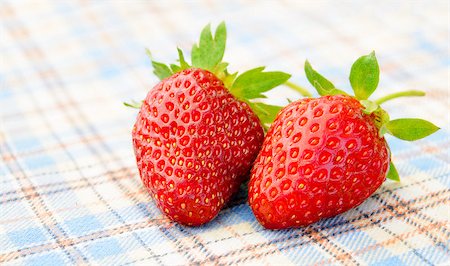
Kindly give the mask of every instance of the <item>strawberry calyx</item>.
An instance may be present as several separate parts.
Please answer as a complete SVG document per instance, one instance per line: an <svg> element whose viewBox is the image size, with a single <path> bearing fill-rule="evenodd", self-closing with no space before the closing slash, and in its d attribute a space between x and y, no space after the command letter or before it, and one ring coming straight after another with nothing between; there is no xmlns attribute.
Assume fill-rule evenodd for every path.
<svg viewBox="0 0 450 266"><path fill-rule="evenodd" d="M276 115L282 107L274 105L266 104L261 102L262 99L267 98L263 93L287 82L292 75L279 71L265 71L265 67L259 67L248 70L239 75L238 72L229 73L228 68L228 63L223 61L226 44L227 33L225 23L221 22L217 27L213 35L210 24L203 28L200 37L199 42L194 44L191 51L191 64L186 60L181 49L177 47L178 55L177 63L168 65L154 60L152 55L148 49L146 51L151 60L154 69L153 72L160 80L162 80L176 73L189 68L198 68L207 70L211 72L223 82L225 87L238 99L245 102L249 105L260 120L264 128L267 129L269 124L275 119ZM131 103L126 105L133 108L139 106Z"/></svg>
<svg viewBox="0 0 450 266"><path fill-rule="evenodd" d="M391 120L387 112L381 106L382 103L399 97L418 96L424 96L425 92L414 90L409 90L390 94L375 100L369 100L369 98L378 87L380 70L374 51L369 54L362 56L355 61L352 65L349 78L354 94L352 97L356 98L364 108L363 113L370 116L378 129L380 137L389 134L395 137L403 140L412 141L421 139L439 130L439 127L428 121L416 118L403 118ZM339 94L348 95L346 92L335 87L333 83L314 70L309 62L305 61L304 69L308 80L321 96ZM390 157L390 168L386 177L399 182L399 175Z"/></svg>

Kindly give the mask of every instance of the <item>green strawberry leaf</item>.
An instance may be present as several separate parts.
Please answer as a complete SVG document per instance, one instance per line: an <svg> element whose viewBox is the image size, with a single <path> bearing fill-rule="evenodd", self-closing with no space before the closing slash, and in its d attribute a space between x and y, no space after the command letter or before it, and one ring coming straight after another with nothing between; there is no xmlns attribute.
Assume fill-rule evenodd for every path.
<svg viewBox="0 0 450 266"><path fill-rule="evenodd" d="M226 88L229 88L234 80L237 74L236 72L236 75L230 77L230 75L227 71L227 68L229 64L225 62L221 62L215 66L212 72L215 73L216 76L224 82Z"/></svg>
<svg viewBox="0 0 450 266"><path fill-rule="evenodd" d="M212 36L210 23L202 30L199 42L198 44L194 44L191 55L192 65L195 67L206 69L212 71L215 66L220 63L224 55L225 48L226 44L226 27L224 21L218 25L214 37Z"/></svg>
<svg viewBox="0 0 450 266"><path fill-rule="evenodd" d="M172 74L172 72L170 68L166 65L162 63L154 61L152 61L152 65L154 68L154 74L161 80L171 76Z"/></svg>
<svg viewBox="0 0 450 266"><path fill-rule="evenodd" d="M388 133L400 139L410 141L421 139L435 132L440 129L440 128L428 121L422 119L406 118L400 119L392 120L385 124L386 129Z"/></svg>
<svg viewBox="0 0 450 266"><path fill-rule="evenodd" d="M368 99L378 86L379 78L379 68L377 60L374 51L367 55L363 56L357 59L352 66L349 79L354 92L357 99L362 100Z"/></svg>
<svg viewBox="0 0 450 266"><path fill-rule="evenodd" d="M388 113L383 109L380 107L379 107L374 111L372 112L373 116L373 121L375 125L379 130L379 136L380 138L384 136L388 131L386 127L386 124L390 121L390 117Z"/></svg>
<svg viewBox="0 0 450 266"><path fill-rule="evenodd" d="M262 72L266 67L259 67L247 71L238 76L235 80L230 89L231 93L237 97L241 99L245 99L266 98L262 93L270 90L286 82L292 75L286 73L277 71L271 72Z"/></svg>
<svg viewBox="0 0 450 266"><path fill-rule="evenodd" d="M214 69L216 73L217 72L225 72L229 64L225 62L220 62L220 63L216 65Z"/></svg>
<svg viewBox="0 0 450 266"><path fill-rule="evenodd" d="M180 65L174 64L170 64L170 68L166 65L162 63L153 60L151 53L147 48L146 52L150 59L151 59L152 65L154 69L154 74L162 80L163 79L170 76L175 73L188 68L191 66L185 61L183 53L181 49L177 48L178 53L179 57L178 62L179 60Z"/></svg>
<svg viewBox="0 0 450 266"><path fill-rule="evenodd" d="M256 102L248 102L250 106L255 113L257 115L261 122L265 127L273 122L276 117L278 113L283 107L279 106L264 104L266 103Z"/></svg>
<svg viewBox="0 0 450 266"><path fill-rule="evenodd" d="M166 65L164 64L153 60L150 50L146 49L146 52L152 63L152 65L154 69L153 73L161 80L170 76L173 74L172 70Z"/></svg>
<svg viewBox="0 0 450 266"><path fill-rule="evenodd" d="M230 90L230 94L231 92L232 94L231 89L230 89L238 74L238 72L236 72L232 74L228 73L228 72L226 69L224 72L223 78L221 78L224 83L225 87L229 89ZM236 95L233 96L237 97Z"/></svg>
<svg viewBox="0 0 450 266"><path fill-rule="evenodd" d="M388 134L388 131L385 125L382 125L379 129L379 133L378 131L379 137L383 137L387 132Z"/></svg>
<svg viewBox="0 0 450 266"><path fill-rule="evenodd" d="M180 66L175 64L171 64L170 67L170 68L172 72L173 73L174 73L178 72L182 70Z"/></svg>
<svg viewBox="0 0 450 266"><path fill-rule="evenodd" d="M328 95L328 92L336 88L335 87L329 80L328 80L320 74L315 70L312 67L308 60L306 60L304 66L304 70L307 78L310 83L315 87L320 96Z"/></svg>
<svg viewBox="0 0 450 266"><path fill-rule="evenodd" d="M185 60L182 50L179 48L177 48L179 58L178 60L180 63L180 70L188 69L190 66Z"/></svg>
<svg viewBox="0 0 450 266"><path fill-rule="evenodd" d="M395 166L392 161L390 163L389 170L387 174L386 178L391 179L391 180L399 182L400 180L400 178L397 170Z"/></svg>
<svg viewBox="0 0 450 266"><path fill-rule="evenodd" d="M131 108L140 109L142 105L143 101L139 102L132 100L130 101L132 102L123 102L124 105Z"/></svg>
<svg viewBox="0 0 450 266"><path fill-rule="evenodd" d="M375 111L379 108L379 105L376 103L372 101L366 100L360 100L361 105L366 108L363 111L364 113L369 114L373 113Z"/></svg>
<svg viewBox="0 0 450 266"><path fill-rule="evenodd" d="M171 76L172 74L172 72L170 68L166 65L162 63L154 61L152 61L152 65L154 69L154 74L161 80Z"/></svg>
<svg viewBox="0 0 450 266"><path fill-rule="evenodd" d="M272 122L281 107L258 103L251 103L249 100L259 98L266 98L263 93L268 91L284 83L289 79L291 75L281 72L264 72L264 67L261 67L249 70L238 76L238 72L230 73L227 71L228 63L222 61L225 50L227 33L225 23L221 22L213 33L209 24L202 30L198 44L193 45L191 53L192 66L187 62L181 49L177 47L178 55L178 59L176 64L167 65L153 60L151 53L148 49L146 51L151 60L154 74L161 79L167 78L175 73L191 67L204 69L210 71L219 78L234 96L240 100L246 102L256 109L255 111L263 123L267 124ZM134 104L127 104L127 106L134 106Z"/></svg>
<svg viewBox="0 0 450 266"><path fill-rule="evenodd" d="M328 90L324 90L319 83L315 81L315 87L318 88L318 91L320 95L319 89L324 94L320 96L329 95L347 95L347 93L339 89L335 88Z"/></svg>

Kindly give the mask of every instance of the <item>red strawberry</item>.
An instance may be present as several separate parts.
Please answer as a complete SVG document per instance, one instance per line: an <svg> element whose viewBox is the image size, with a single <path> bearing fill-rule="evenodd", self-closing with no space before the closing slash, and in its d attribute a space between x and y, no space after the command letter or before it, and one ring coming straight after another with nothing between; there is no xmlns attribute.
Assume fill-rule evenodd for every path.
<svg viewBox="0 0 450 266"><path fill-rule="evenodd" d="M237 189L245 177L261 145L263 138L263 130L257 117L246 103L238 101L224 86L222 82L209 71L194 68L181 71L162 81L149 92L142 106L133 131L133 141L138 166L142 180L156 200L157 206L173 219L187 224L198 225L206 222L215 217L223 205Z"/></svg>
<svg viewBox="0 0 450 266"><path fill-rule="evenodd" d="M132 133L133 143L138 167L141 178L160 210L173 220L186 225L201 225L213 219L247 176L263 141L263 129L260 121L266 122L279 111L278 107L252 103L250 99L263 97L261 93L285 82L290 75L280 72L263 72L263 67L248 71L237 77L228 73L226 69L227 64L221 62L225 46L225 24L220 24L213 39L209 25L203 30L199 45L195 45L192 52L192 67L185 60L179 49L180 65L174 65L170 67L152 60L156 75L162 79L148 94L141 107ZM250 106L258 108L265 112L253 112ZM259 87L248 81L259 81Z"/></svg>
<svg viewBox="0 0 450 266"><path fill-rule="evenodd" d="M398 174L390 160L390 151L382 134L389 133L404 140L416 140L435 132L438 128L429 122L418 119L399 119L389 121L389 116L378 104L395 97L411 95L424 95L420 92L410 91L395 94L373 101L366 100L377 86L379 75L378 66L374 52L357 60L351 69L350 80L357 97L345 95L343 91L336 89L333 84L312 69L307 61L304 67L308 78L322 96L316 99L309 98L291 103L280 112L268 131L261 150L254 164L249 185L249 203L258 221L266 228L275 229L304 226L315 222L323 218L331 217L346 211L360 204L377 190L387 177L398 181Z"/></svg>
<svg viewBox="0 0 450 266"><path fill-rule="evenodd" d="M389 163L389 152L384 138L378 136L378 130L372 121L372 117L364 114L362 105L353 97L337 95L335 96L325 96L318 99L306 99L291 103L280 112L265 138L264 145L255 163L249 188L249 200L257 218L266 228L280 228L305 225L315 222L322 218L332 216L345 211L359 204L375 191L385 179Z"/></svg>

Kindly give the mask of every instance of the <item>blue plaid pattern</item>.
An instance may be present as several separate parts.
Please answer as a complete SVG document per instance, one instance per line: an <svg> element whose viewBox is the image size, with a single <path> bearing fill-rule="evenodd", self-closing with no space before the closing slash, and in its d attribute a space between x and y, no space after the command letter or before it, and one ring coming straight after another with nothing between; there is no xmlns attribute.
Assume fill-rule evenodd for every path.
<svg viewBox="0 0 450 266"><path fill-rule="evenodd" d="M95 264L107 265L260 264L289 265L430 265L447 264L450 260L449 95L449 1L348 1L336 3L332 1L98 1L22 1L4 0L0 4L0 153L0 264L52 265ZM381 70L380 93L405 89L421 89L427 92L427 98L402 99L385 105L392 117L423 117L442 127L439 132L423 140L412 143L389 138L395 162L402 178L400 183L386 181L376 193L360 206L343 214L300 229L273 231L263 229L256 221L246 201L245 191L241 191L213 222L197 228L185 227L172 222L159 212L139 181L131 145L130 131L137 112L123 108L121 102L131 99L142 99L156 81L143 47L151 49L159 61L174 61L176 53L175 46L188 50L203 26L209 22L216 24L224 19L227 23L229 36L226 58L233 70L263 65L293 73L293 82L307 84L301 68L306 57L340 88L348 88L347 72L354 59L375 49L380 62ZM300 97L296 92L281 86L268 94L270 102L281 105Z"/></svg>

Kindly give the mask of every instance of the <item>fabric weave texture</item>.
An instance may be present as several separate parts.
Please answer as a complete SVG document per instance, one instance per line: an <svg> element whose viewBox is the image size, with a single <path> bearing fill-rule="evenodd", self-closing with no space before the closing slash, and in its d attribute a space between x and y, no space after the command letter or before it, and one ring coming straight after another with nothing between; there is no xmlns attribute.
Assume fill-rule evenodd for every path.
<svg viewBox="0 0 450 266"><path fill-rule="evenodd" d="M443 265L450 262L450 219L449 34L449 1L263 1L25 1L3 0L0 7L0 265L183 265L187 264L228 265ZM225 59L234 71L267 64L269 70L282 70L293 74L292 81L309 88L302 67L305 59L343 90L349 90L348 76L351 64L358 57L375 49L381 69L380 88L373 97L406 89L425 90L427 97L400 99L383 105L392 117L417 117L429 120L443 128L428 138L412 143L392 138L388 139L401 179L400 183L386 181L375 194L358 207L343 214L300 229L269 231L259 225L247 204L243 189L211 224L190 228L173 223L158 210L140 182L131 143L131 130L137 111L122 106L123 101L142 99L157 81L144 50L148 47L158 61L173 61L176 57L176 45L188 52L205 24L210 22L214 26L225 20L229 31ZM300 95L284 86L268 93L268 103L287 104L287 99L299 99Z"/></svg>

